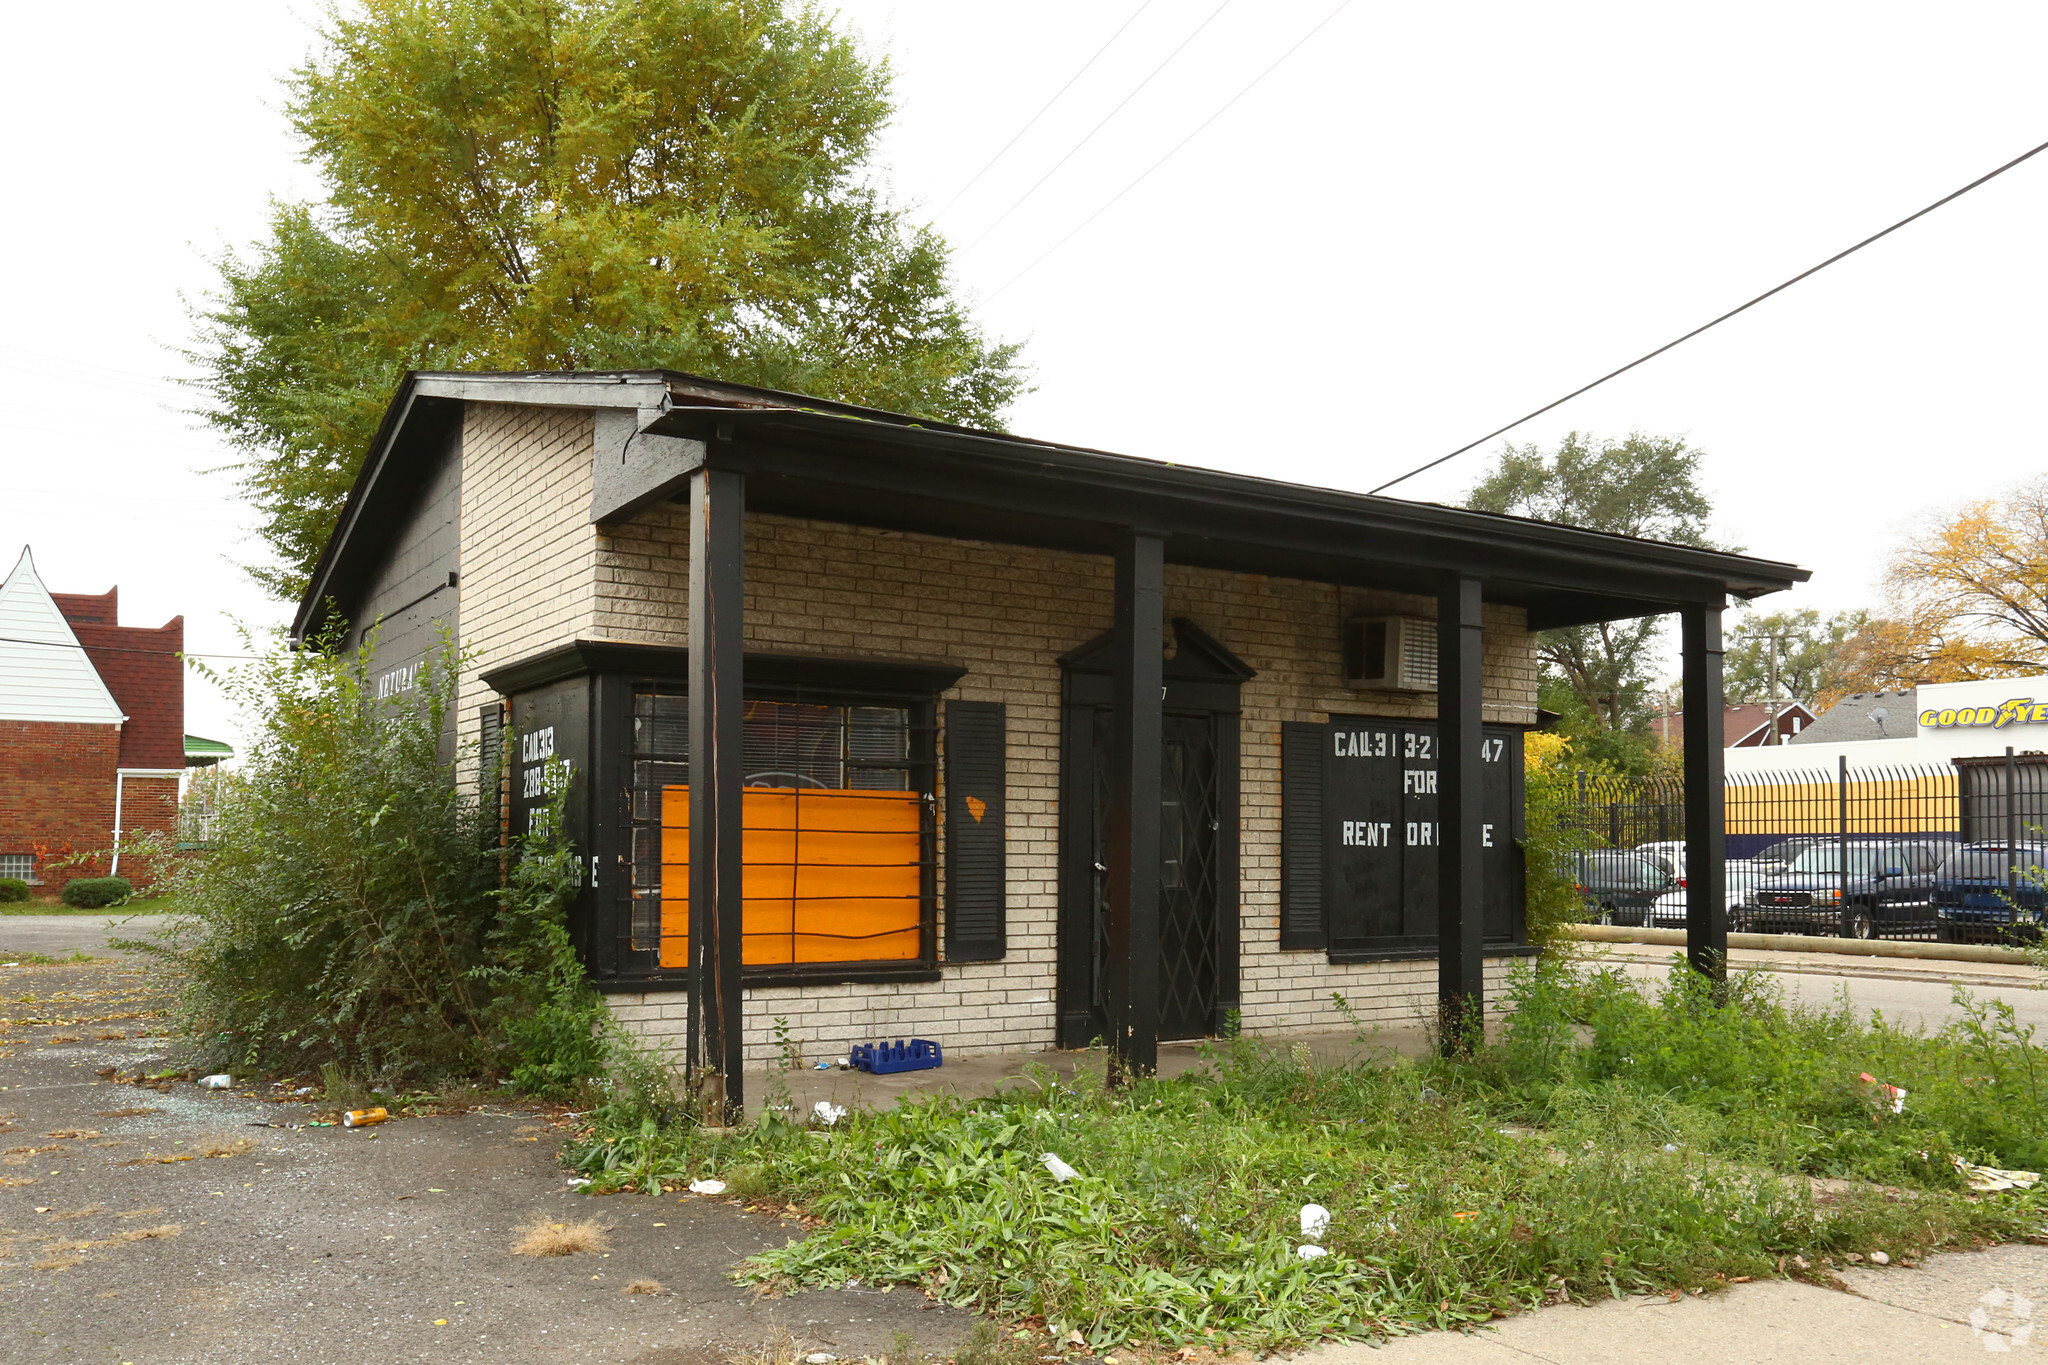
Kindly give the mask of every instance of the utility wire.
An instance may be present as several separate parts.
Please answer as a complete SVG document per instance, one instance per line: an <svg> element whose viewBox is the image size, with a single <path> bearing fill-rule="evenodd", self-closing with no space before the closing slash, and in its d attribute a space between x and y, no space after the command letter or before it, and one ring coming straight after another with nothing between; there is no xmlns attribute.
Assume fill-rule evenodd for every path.
<svg viewBox="0 0 2048 1365"><path fill-rule="evenodd" d="M1142 0L1139 6L1110 36L1102 45L1004 145L943 205L933 214L934 219L940 217L966 194L1067 92L1150 6L1153 0Z"/></svg>
<svg viewBox="0 0 2048 1365"><path fill-rule="evenodd" d="M1368 491L1368 497L1445 463L1494 439L1635 368L1747 310L1977 188L2048 149L2046 141L1893 224L1685 334L1470 443L1415 468Z"/></svg>
<svg viewBox="0 0 2048 1365"><path fill-rule="evenodd" d="M982 300L985 305L1014 285L1137 187L1251 91L1348 7L1352 0L1342 0L1336 7L1198 126L1081 222Z"/></svg>
<svg viewBox="0 0 2048 1365"><path fill-rule="evenodd" d="M969 251L982 242L1076 154L1156 77L1231 4L1233 0L1223 0L1214 10L1113 108L1051 167L962 250Z"/></svg>
<svg viewBox="0 0 2048 1365"><path fill-rule="evenodd" d="M205 658L256 661L264 656L207 653L192 651L77 644L65 642L8 637L0 637L0 644L14 644L73 649L90 652L112 652L129 654L166 655L181 658Z"/></svg>

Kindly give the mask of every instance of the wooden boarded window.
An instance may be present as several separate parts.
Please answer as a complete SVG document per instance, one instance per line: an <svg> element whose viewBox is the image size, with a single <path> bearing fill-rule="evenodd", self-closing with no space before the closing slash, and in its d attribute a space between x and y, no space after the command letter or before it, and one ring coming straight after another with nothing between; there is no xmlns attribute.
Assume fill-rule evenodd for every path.
<svg viewBox="0 0 2048 1365"><path fill-rule="evenodd" d="M916 960L921 952L923 857L923 802L919 793L748 786L742 798L743 918L742 963L748 966ZM670 786L663 793L662 967L688 966L689 787Z"/></svg>
<svg viewBox="0 0 2048 1365"><path fill-rule="evenodd" d="M749 698L744 719L742 823L744 966L770 969L846 963L915 963L924 956L931 905L930 763L918 757L929 746L918 732L919 707ZM689 784L686 698L674 691L649 687L635 696L634 875L636 909L658 907L659 963L665 969L687 968L689 948Z"/></svg>

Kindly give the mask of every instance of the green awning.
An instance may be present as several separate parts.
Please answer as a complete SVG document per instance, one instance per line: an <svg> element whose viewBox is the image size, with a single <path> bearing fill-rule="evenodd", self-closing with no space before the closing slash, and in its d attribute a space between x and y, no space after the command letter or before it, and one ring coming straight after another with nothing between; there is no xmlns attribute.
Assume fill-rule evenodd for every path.
<svg viewBox="0 0 2048 1365"><path fill-rule="evenodd" d="M222 742L188 734L183 737L186 766L204 766L216 764L235 755L232 747Z"/></svg>

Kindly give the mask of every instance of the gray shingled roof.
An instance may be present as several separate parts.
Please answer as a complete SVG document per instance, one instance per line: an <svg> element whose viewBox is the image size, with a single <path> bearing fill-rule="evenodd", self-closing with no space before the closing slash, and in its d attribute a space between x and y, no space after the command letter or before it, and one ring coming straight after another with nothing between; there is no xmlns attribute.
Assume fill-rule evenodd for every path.
<svg viewBox="0 0 2048 1365"><path fill-rule="evenodd" d="M1883 739L1913 738L1917 733L1917 689L1902 691L1852 694L1842 699L1789 742L1795 744L1836 743ZM1880 708L1888 712L1881 726L1871 719L1871 713Z"/></svg>

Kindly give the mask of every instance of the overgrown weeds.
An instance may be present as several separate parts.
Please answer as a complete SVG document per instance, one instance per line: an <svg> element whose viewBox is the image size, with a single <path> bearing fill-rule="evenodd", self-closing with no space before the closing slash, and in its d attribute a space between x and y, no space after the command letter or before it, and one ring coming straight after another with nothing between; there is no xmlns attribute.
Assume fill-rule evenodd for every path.
<svg viewBox="0 0 2048 1365"><path fill-rule="evenodd" d="M217 678L249 719L252 739L232 780L216 784L213 849L170 870L163 890L176 912L169 947L149 942L121 945L169 958L181 970L183 1028L199 1042L204 1064L242 1074L324 1072L330 1097L366 1090L372 1077L384 1090L451 1077L503 1076L522 1092L565 1100L587 1094L621 1042L569 943L563 911L575 885L576 859L565 842L552 838L571 776L563 767L549 773L556 810L540 834L500 848L497 819L455 775L477 758L453 743L453 701L461 657L445 639L424 665L413 688L381 698L370 674L371 641L358 650L270 648L256 661Z"/></svg>
<svg viewBox="0 0 2048 1365"><path fill-rule="evenodd" d="M1590 970L1524 972L1503 1039L1469 1059L1324 1066L1306 1052L1240 1040L1216 1046L1206 1071L1117 1091L1047 1075L984 1101L932 1098L817 1129L773 1120L729 1136L651 1123L596 1135L571 1155L601 1191L647 1171L675 1177L717 1175L739 1196L794 1204L826 1223L809 1238L749 1259L742 1274L768 1286L908 1285L1067 1341L1260 1348L1464 1325L1549 1302L1721 1284L1876 1250L1900 1259L1938 1248L2042 1234L2044 1201L2033 1194L1973 1198L1960 1188L1952 1158L2040 1168L2038 1134L2048 1130L2034 1042L1994 1006L1966 1000L1963 1021L1934 1036L1854 1017L1845 1000L1832 1009L1791 1008L1762 977L1736 978L1720 997L1681 965L1659 991ZM1312 1201L1334 1211L1321 1259L1302 1259L1298 1211ZM1053 1152L1080 1176L1056 1181L1041 1159ZM1884 1085L1907 1090L1899 1113ZM1818 1199L1813 1177L1836 1178Z"/></svg>

